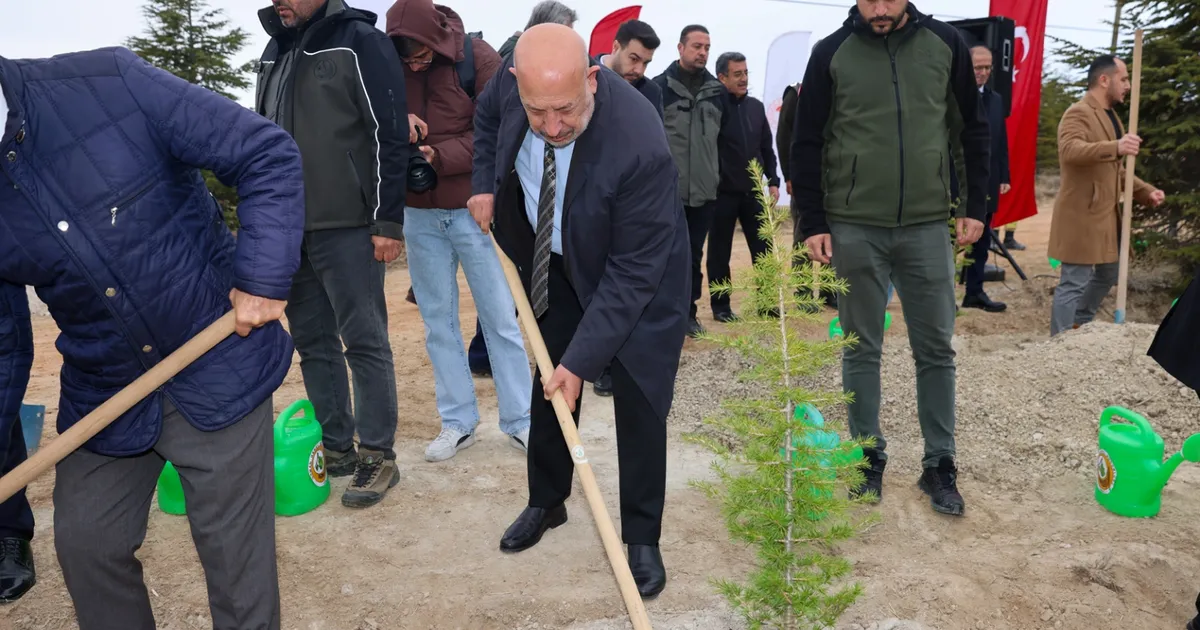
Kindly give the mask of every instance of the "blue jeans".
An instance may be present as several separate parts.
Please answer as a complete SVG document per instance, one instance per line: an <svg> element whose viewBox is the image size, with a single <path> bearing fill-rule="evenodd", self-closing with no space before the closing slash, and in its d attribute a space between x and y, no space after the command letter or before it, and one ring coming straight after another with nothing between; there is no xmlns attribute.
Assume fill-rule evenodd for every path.
<svg viewBox="0 0 1200 630"><path fill-rule="evenodd" d="M467 210L405 208L404 232L411 283L424 324L427 349L434 371L437 406L443 427L472 432L479 422L477 400L460 324L457 274L460 261L473 297L488 349L499 406L500 428L506 434L515 435L529 426L532 385L531 369L515 313L515 305L490 236L483 234Z"/></svg>

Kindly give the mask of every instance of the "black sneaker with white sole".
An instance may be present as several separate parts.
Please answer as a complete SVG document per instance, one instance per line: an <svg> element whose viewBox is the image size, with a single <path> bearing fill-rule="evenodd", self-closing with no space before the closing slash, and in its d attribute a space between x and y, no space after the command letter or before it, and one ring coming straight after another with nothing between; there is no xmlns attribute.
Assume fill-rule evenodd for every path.
<svg viewBox="0 0 1200 630"><path fill-rule="evenodd" d="M965 508L963 498L957 488L957 471L954 461L951 457L942 457L936 467L926 467L918 482L918 487L930 497L932 509L940 513L957 516L962 516Z"/></svg>

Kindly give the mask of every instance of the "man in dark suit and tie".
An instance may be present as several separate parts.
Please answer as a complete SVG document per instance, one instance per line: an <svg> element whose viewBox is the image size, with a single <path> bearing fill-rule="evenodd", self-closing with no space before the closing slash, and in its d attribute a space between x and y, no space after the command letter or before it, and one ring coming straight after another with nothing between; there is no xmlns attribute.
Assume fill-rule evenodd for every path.
<svg viewBox="0 0 1200 630"><path fill-rule="evenodd" d="M999 205L999 196L1008 192L1010 187L1007 132L1002 97L986 85L992 72L993 52L983 43L976 43L970 49L974 72L981 96L980 101L988 124L991 141L991 162L985 228L980 238L972 247L969 257L970 263L964 271L965 293L962 306L966 308L977 308L989 312L1004 312L1007 307L1005 303L992 300L983 289L987 261L992 241L992 220ZM959 199L957 173L952 167L951 174L954 199Z"/></svg>
<svg viewBox="0 0 1200 630"><path fill-rule="evenodd" d="M655 597L663 588L667 578L658 547L665 494L667 419L688 320L690 257L687 227L677 186L678 175L661 121L652 104L626 81L589 58L582 38L566 26L547 24L528 29L517 44L512 71L517 83L501 95L494 167L494 218L488 209L475 218L484 226L491 226L502 249L518 268L555 369L543 389L541 373L534 379L528 457L529 504L501 538L501 551L518 552L537 544L546 530L566 523L565 501L571 492L573 462L545 392L562 391L578 424L581 383L594 380L611 364L620 478L621 526L632 574L643 597Z"/></svg>

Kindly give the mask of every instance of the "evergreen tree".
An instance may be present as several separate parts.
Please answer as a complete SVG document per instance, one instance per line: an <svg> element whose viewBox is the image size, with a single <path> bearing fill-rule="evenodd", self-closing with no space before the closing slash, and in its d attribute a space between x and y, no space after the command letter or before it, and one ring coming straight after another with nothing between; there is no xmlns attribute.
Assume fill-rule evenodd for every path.
<svg viewBox="0 0 1200 630"><path fill-rule="evenodd" d="M1058 74L1049 74L1044 78L1040 105L1036 154L1036 168L1039 173L1057 173L1059 169L1057 146L1057 129L1066 109L1080 98L1083 91L1082 84L1077 84Z"/></svg>
<svg viewBox="0 0 1200 630"><path fill-rule="evenodd" d="M1118 46L1117 55L1133 69L1133 30L1144 28L1138 134L1143 140L1142 149L1136 160L1136 175L1167 193L1166 202L1158 208L1135 207L1134 219L1135 243L1142 240L1151 248L1180 263L1184 275L1191 276L1196 265L1200 263L1200 3L1195 0L1128 0L1123 7L1122 26L1128 29ZM1092 50L1063 41L1058 51L1073 67L1084 69L1091 60L1110 50ZM1120 117L1127 122L1129 111L1128 103L1118 107Z"/></svg>
<svg viewBox="0 0 1200 630"><path fill-rule="evenodd" d="M125 45L149 63L190 82L232 99L235 91L248 89L251 85L248 75L253 66L253 61L235 67L231 60L246 46L249 34L241 28L230 29L222 10L210 8L205 0L152 0L142 10L147 22L144 36L130 37ZM207 186L217 200L230 227L236 229L236 209L238 198L235 190L223 184L209 171L203 171Z"/></svg>

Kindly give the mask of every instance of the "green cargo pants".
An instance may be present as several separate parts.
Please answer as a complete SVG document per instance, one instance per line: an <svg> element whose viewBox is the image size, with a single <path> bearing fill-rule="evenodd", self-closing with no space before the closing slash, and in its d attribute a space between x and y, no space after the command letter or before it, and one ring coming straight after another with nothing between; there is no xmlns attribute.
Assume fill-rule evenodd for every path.
<svg viewBox="0 0 1200 630"><path fill-rule="evenodd" d="M956 303L951 241L948 225L941 221L905 227L887 228L830 222L834 266L838 277L846 280L850 291L839 299L840 325L847 334L855 333L859 343L843 352L843 388L855 396L849 408L849 425L853 437L873 436L876 440L879 455L885 459L886 442L880 427L880 362L889 279L899 294L916 368L916 383L919 423L925 440L923 467L936 467L942 456L954 457L956 354L950 343L955 327Z"/></svg>

